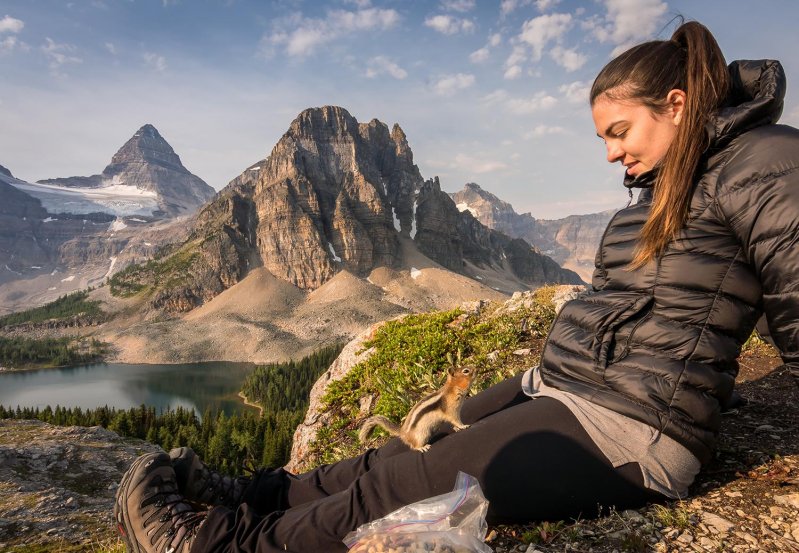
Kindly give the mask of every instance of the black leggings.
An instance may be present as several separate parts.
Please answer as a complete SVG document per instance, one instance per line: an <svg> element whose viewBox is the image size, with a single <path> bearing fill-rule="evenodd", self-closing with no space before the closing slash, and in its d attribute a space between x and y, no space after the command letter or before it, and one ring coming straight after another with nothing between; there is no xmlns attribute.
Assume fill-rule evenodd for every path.
<svg viewBox="0 0 799 553"><path fill-rule="evenodd" d="M440 434L427 453L414 452L397 439L355 458L320 467L302 475L293 475L279 468L258 473L245 495L245 502L236 512L219 506L211 510L195 541L192 552L325 553L345 552L342 537L362 524L379 518L406 504L453 490L458 470L476 477L489 503L488 523L509 523L597 516L604 507L634 508L664 497L644 487L640 466L632 462L614 469L564 404L550 398L531 399L522 393L520 375L483 391L465 402L461 418L472 426L462 431Z"/></svg>

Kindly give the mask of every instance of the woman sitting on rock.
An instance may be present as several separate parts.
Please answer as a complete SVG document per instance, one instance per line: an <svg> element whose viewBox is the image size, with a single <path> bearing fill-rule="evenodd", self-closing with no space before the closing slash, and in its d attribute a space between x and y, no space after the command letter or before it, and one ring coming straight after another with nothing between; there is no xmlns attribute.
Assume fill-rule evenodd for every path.
<svg viewBox="0 0 799 553"><path fill-rule="evenodd" d="M406 504L452 490L459 470L476 477L490 503L488 517L491 524L597 515L597 506L636 507L667 498L685 497L701 466L712 458L723 409L731 400L740 349L763 312L786 365L799 372L799 130L776 124L782 109L786 77L777 61L740 61L727 65L712 34L698 22L681 24L670 40L646 42L627 51L604 67L593 84L590 100L597 134L606 144L608 161L626 166L625 187L640 189L637 202L614 215L600 245L591 295L566 304L553 324L540 366L466 400L461 418L472 426L437 439L427 453L414 452L397 439L360 456L296 476L281 469L264 470L247 479L223 477L208 469L189 448L142 456L130 467L119 488L115 516L130 550L140 552L343 552L345 534Z"/></svg>

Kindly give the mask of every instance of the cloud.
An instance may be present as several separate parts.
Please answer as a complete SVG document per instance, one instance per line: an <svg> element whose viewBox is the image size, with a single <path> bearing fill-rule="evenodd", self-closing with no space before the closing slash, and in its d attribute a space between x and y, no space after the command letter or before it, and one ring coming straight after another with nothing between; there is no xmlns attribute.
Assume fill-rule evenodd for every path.
<svg viewBox="0 0 799 553"><path fill-rule="evenodd" d="M320 46L352 33L377 29L386 30L396 25L400 20L400 14L392 9L365 8L354 11L342 10L329 11L326 18L305 18L300 13L275 21L273 34L262 37L261 51L270 58L274 54L274 48L282 47L287 55L294 57L304 57L312 54Z"/></svg>
<svg viewBox="0 0 799 553"><path fill-rule="evenodd" d="M18 19L16 19L10 16L6 15L0 21L0 33L19 33L24 27L24 22Z"/></svg>
<svg viewBox="0 0 799 553"><path fill-rule="evenodd" d="M396 79L402 80L408 76L407 72L394 62L383 56L378 56L370 59L366 73L367 78L374 78L386 74Z"/></svg>
<svg viewBox="0 0 799 553"><path fill-rule="evenodd" d="M558 102L556 98L547 94L542 91L529 98L521 99L515 98L507 101L506 106L510 112L521 115L528 114L554 107Z"/></svg>
<svg viewBox="0 0 799 553"><path fill-rule="evenodd" d="M531 4L533 0L502 0L500 7L500 12L503 17L508 15L517 9L524 6Z"/></svg>
<svg viewBox="0 0 799 553"><path fill-rule="evenodd" d="M533 130L529 132L524 134L524 139L538 138L546 136L557 135L569 134L569 131L563 127L557 126L549 126L541 124L536 126Z"/></svg>
<svg viewBox="0 0 799 553"><path fill-rule="evenodd" d="M17 38L13 36L10 36L0 41L0 54L4 53L8 53L12 51L17 47L18 43Z"/></svg>
<svg viewBox="0 0 799 553"><path fill-rule="evenodd" d="M519 65L527 60L527 55L526 51L524 47L516 44L513 48L511 53L504 63L505 67L508 68Z"/></svg>
<svg viewBox="0 0 799 553"><path fill-rule="evenodd" d="M506 80L513 80L517 78L522 75L522 68L518 65L513 65L506 70L503 76Z"/></svg>
<svg viewBox="0 0 799 553"><path fill-rule="evenodd" d="M471 74L458 73L453 75L447 75L442 77L433 85L433 89L436 94L444 96L450 96L461 90L467 89L475 84L475 76Z"/></svg>
<svg viewBox="0 0 799 553"><path fill-rule="evenodd" d="M590 88L590 84L580 81L575 81L571 83L562 85L557 89L562 93L568 102L573 103L581 103L586 104L589 102Z"/></svg>
<svg viewBox="0 0 799 553"><path fill-rule="evenodd" d="M489 105L493 105L499 103L503 103L508 98L508 94L506 90L502 89L498 89L482 97L481 101Z"/></svg>
<svg viewBox="0 0 799 553"><path fill-rule="evenodd" d="M493 172L507 168L506 164L500 161L479 159L475 157L462 153L458 153L455 157L454 162L451 166L454 168L464 169L472 173L481 174Z"/></svg>
<svg viewBox="0 0 799 553"><path fill-rule="evenodd" d="M53 41L50 37L45 38L45 44L40 47L49 61L50 68L53 72L57 72L60 67L66 64L82 63L83 60L73 54L77 49L74 45L68 44L59 44Z"/></svg>
<svg viewBox="0 0 799 553"><path fill-rule="evenodd" d="M554 46L550 52L550 55L557 64L565 68L568 72L572 72L578 70L586 63L588 58L584 55L580 53L575 49L566 49L560 46Z"/></svg>
<svg viewBox="0 0 799 553"><path fill-rule="evenodd" d="M595 38L602 42L609 42L618 46L613 52L612 56L617 55L636 43L652 38L658 30L661 18L667 12L668 5L660 0L604 0L606 15L601 18L595 18L584 24L584 28L592 31Z"/></svg>
<svg viewBox="0 0 799 553"><path fill-rule="evenodd" d="M107 41L104 45L107 51L113 55L117 54L116 46L112 43Z"/></svg>
<svg viewBox="0 0 799 553"><path fill-rule="evenodd" d="M544 12L560 3L560 0L535 0L536 7L540 12Z"/></svg>
<svg viewBox="0 0 799 553"><path fill-rule="evenodd" d="M476 6L476 0L442 0L441 3L442 8L449 11L455 11L463 13L470 11Z"/></svg>
<svg viewBox="0 0 799 553"><path fill-rule="evenodd" d="M475 51L470 54L469 58L472 63L481 63L487 61L490 55L490 51L488 47L484 47Z"/></svg>
<svg viewBox="0 0 799 553"><path fill-rule="evenodd" d="M557 13L559 14L543 15L527 21L523 24L522 31L517 39L529 45L532 49L532 61L540 61L545 47L552 41L560 41L565 33L572 27L573 23L572 16L569 14Z"/></svg>
<svg viewBox="0 0 799 553"><path fill-rule="evenodd" d="M460 18L448 15L437 15L429 17L425 20L424 25L433 29L436 31L445 35L453 35L462 32L467 33L473 31L475 27L474 23L468 19Z"/></svg>
<svg viewBox="0 0 799 553"><path fill-rule="evenodd" d="M162 73L166 70L167 66L166 59L162 56L151 52L147 52L143 54L143 56L146 65L157 71Z"/></svg>
<svg viewBox="0 0 799 553"><path fill-rule="evenodd" d="M490 55L491 49L498 46L502 42L502 37L500 33L496 33L489 36L487 45L471 53L469 58L472 63L481 63L487 61Z"/></svg>

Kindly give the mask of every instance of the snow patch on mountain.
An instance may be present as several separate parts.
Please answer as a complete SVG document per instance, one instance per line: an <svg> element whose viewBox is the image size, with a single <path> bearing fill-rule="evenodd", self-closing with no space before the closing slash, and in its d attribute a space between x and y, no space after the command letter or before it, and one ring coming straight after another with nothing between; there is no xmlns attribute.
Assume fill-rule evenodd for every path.
<svg viewBox="0 0 799 553"><path fill-rule="evenodd" d="M99 188L89 188L69 187L37 183L30 183L9 177L1 177L5 182L40 200L43 206L48 212L57 213L86 214L96 212L107 212L118 216L141 215L152 215L158 208L157 194L153 191L142 190L134 186L122 184L113 180L109 181L109 185Z"/></svg>

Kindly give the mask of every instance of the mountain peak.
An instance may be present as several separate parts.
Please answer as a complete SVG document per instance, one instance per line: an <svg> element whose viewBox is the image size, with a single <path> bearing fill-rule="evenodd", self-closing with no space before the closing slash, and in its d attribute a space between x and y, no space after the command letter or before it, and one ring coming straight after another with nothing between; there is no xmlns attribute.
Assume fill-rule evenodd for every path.
<svg viewBox="0 0 799 553"><path fill-rule="evenodd" d="M120 148L112 158L111 163L104 169L103 174L114 174L119 172L119 166L134 163L146 162L165 167L181 172L189 173L182 164L179 157L154 126L150 124L145 124Z"/></svg>
<svg viewBox="0 0 799 553"><path fill-rule="evenodd" d="M134 137L145 136L150 138L163 139L157 129L151 124L147 123L140 128L138 130L134 135Z"/></svg>
<svg viewBox="0 0 799 553"><path fill-rule="evenodd" d="M358 133L358 122L347 110L341 107L328 105L322 107L308 108L302 111L295 119L290 126L290 132L300 136L318 136L325 134L332 136L353 135Z"/></svg>
<svg viewBox="0 0 799 553"><path fill-rule="evenodd" d="M8 169L1 165L0 166L0 174L2 174L13 178L13 177L12 173Z"/></svg>

